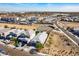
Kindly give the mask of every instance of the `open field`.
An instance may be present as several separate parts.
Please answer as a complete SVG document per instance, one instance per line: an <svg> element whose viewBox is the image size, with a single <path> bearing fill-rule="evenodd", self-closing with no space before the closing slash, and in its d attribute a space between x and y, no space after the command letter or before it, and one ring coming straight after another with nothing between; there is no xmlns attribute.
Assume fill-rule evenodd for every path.
<svg viewBox="0 0 79 59"><path fill-rule="evenodd" d="M59 22L60 26L66 27L64 28L71 27L69 28L75 27L79 27L79 22L71 22L61 21Z"/></svg>
<svg viewBox="0 0 79 59"><path fill-rule="evenodd" d="M6 25L9 27L14 27L20 29L36 29L40 26L42 25L40 24L38 24L26 25L14 24L4 23L0 23L0 27L4 27Z"/></svg>
<svg viewBox="0 0 79 59"><path fill-rule="evenodd" d="M55 56L62 56L60 55L64 56L68 56L79 55L79 47L75 46L69 39L62 34L61 33L57 33L52 31L50 34L48 39L44 46L44 48L39 51L43 53L44 53Z"/></svg>

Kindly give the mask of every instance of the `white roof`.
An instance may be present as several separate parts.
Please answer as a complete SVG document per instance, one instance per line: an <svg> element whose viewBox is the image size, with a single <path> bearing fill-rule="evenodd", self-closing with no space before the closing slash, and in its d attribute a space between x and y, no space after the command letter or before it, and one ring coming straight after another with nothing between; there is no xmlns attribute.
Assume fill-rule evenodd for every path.
<svg viewBox="0 0 79 59"><path fill-rule="evenodd" d="M17 29L13 32L17 34L17 35L21 35L19 34L24 33L25 35L25 31L23 30L18 29L17 31Z"/></svg>
<svg viewBox="0 0 79 59"><path fill-rule="evenodd" d="M18 34L16 35L18 36L22 33L26 34L25 33L25 31L23 30L17 29L13 29L11 30L7 32L6 32L5 36L11 32Z"/></svg>
<svg viewBox="0 0 79 59"><path fill-rule="evenodd" d="M28 38L19 38L20 40L29 42L30 39Z"/></svg>
<svg viewBox="0 0 79 59"><path fill-rule="evenodd" d="M46 32L41 32L43 33L39 33L31 40L35 42L38 41L43 44L44 44L45 41L48 35Z"/></svg>
<svg viewBox="0 0 79 59"><path fill-rule="evenodd" d="M28 30L29 36L30 34L30 39L33 39L35 36L35 31L33 30Z"/></svg>
<svg viewBox="0 0 79 59"><path fill-rule="evenodd" d="M13 32L17 34L17 35L21 35L19 34L23 33L27 35L30 35L30 38L28 38L24 39L29 41L27 42L31 41L30 40L35 42L38 41L42 43L42 45L45 41L48 35L46 32L38 33L35 37L35 31L33 30L28 30L26 31L17 29L13 29L11 30L7 33Z"/></svg>
<svg viewBox="0 0 79 59"><path fill-rule="evenodd" d="M5 33L5 36L11 32L13 32L17 29L13 29Z"/></svg>
<svg viewBox="0 0 79 59"><path fill-rule="evenodd" d="M25 18L21 18L21 21L25 21L27 19Z"/></svg>
<svg viewBox="0 0 79 59"><path fill-rule="evenodd" d="M16 20L19 20L19 17L17 17Z"/></svg>
<svg viewBox="0 0 79 59"><path fill-rule="evenodd" d="M46 39L48 34L45 32L41 33L41 35L39 37L39 41L42 43L44 43Z"/></svg>
<svg viewBox="0 0 79 59"><path fill-rule="evenodd" d="M39 40L39 38L38 38L41 34L42 33L38 33L31 41L34 41L35 42Z"/></svg>

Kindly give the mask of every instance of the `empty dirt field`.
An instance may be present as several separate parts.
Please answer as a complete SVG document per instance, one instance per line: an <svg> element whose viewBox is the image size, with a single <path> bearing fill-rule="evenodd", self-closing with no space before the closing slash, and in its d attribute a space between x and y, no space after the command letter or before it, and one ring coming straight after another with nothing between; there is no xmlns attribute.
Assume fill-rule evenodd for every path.
<svg viewBox="0 0 79 59"><path fill-rule="evenodd" d="M68 27L72 28L75 27L79 27L79 22L69 22L63 21L59 21L60 26L62 26L66 28Z"/></svg>
<svg viewBox="0 0 79 59"><path fill-rule="evenodd" d="M16 49L15 49L8 46L3 46L1 43L0 45L0 49L4 50L6 55L15 56L30 56L31 54L30 53L23 50L24 51Z"/></svg>
<svg viewBox="0 0 79 59"><path fill-rule="evenodd" d="M20 29L36 29L40 26L42 25L40 24L38 24L26 25L14 24L4 23L0 23L0 27L4 27L6 25L11 28L12 27L14 27Z"/></svg>
<svg viewBox="0 0 79 59"><path fill-rule="evenodd" d="M79 46L78 48L75 44L74 46L74 43L73 43L65 36L61 33L59 33L51 31L46 43L45 42L44 48L40 50L40 52L51 55L56 56L75 56L79 55Z"/></svg>

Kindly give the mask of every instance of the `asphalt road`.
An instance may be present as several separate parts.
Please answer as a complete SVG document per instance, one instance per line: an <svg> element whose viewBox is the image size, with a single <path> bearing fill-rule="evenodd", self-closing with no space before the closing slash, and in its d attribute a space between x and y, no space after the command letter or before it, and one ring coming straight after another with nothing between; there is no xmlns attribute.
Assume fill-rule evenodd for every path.
<svg viewBox="0 0 79 59"><path fill-rule="evenodd" d="M79 39L75 37L75 36L70 34L69 32L62 28L57 24L57 21L55 21L55 25L65 34L70 38L72 42L76 44L78 47L79 43Z"/></svg>

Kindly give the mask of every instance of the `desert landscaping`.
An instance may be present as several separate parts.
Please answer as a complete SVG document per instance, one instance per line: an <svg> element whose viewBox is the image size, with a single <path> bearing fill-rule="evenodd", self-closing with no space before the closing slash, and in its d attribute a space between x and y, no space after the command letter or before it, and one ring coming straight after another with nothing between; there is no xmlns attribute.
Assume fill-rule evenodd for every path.
<svg viewBox="0 0 79 59"><path fill-rule="evenodd" d="M67 37L60 33L55 32L51 31L46 43L45 44L43 49L40 50L42 51L39 51L53 56L74 56L75 54L75 56L79 55L79 47L78 47L71 42Z"/></svg>

